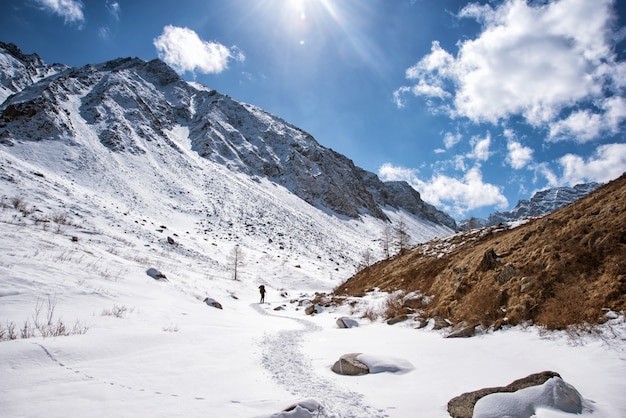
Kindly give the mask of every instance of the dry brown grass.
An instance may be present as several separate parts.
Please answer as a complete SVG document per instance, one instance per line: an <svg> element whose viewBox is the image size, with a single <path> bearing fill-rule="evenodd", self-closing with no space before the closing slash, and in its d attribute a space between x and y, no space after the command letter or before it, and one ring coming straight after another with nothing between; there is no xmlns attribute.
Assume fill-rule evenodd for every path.
<svg viewBox="0 0 626 418"><path fill-rule="evenodd" d="M602 187L583 199L549 215L511 230L493 227L431 242L395 258L377 263L358 273L336 289L335 294L362 295L370 289L377 288L391 293L398 291L418 291L425 295L434 295L433 301L425 308L425 315L444 316L456 322L461 321L489 324L518 324L529 320L552 329L563 329L572 324L597 323L603 320L603 309L626 310L626 175ZM492 249L497 256L495 263L485 263L484 256Z"/></svg>

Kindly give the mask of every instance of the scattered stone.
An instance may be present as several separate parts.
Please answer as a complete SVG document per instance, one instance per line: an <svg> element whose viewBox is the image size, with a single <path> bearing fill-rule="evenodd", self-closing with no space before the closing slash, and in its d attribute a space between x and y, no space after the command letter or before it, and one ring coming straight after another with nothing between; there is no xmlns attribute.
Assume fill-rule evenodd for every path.
<svg viewBox="0 0 626 418"><path fill-rule="evenodd" d="M408 318L408 316L406 315L401 315L397 316L388 320L387 319L387 324L390 325L394 325L400 322L406 321Z"/></svg>
<svg viewBox="0 0 626 418"><path fill-rule="evenodd" d="M275 311L280 311L285 310L285 306L283 305L279 306L278 306L273 309Z"/></svg>
<svg viewBox="0 0 626 418"><path fill-rule="evenodd" d="M168 236L167 239L168 244L173 245L177 244L176 243L174 239L172 237Z"/></svg>
<svg viewBox="0 0 626 418"><path fill-rule="evenodd" d="M223 309L222 305L214 299L208 297L204 299L203 302L209 306L219 309Z"/></svg>
<svg viewBox="0 0 626 418"><path fill-rule="evenodd" d="M498 264L498 257L493 248L489 248L491 249L486 250L484 254L483 258L477 269L484 272L495 269Z"/></svg>
<svg viewBox="0 0 626 418"><path fill-rule="evenodd" d="M146 272L148 276L152 277L153 279L158 280L168 281L167 277L161 272L158 269L154 268L149 268Z"/></svg>
<svg viewBox="0 0 626 418"><path fill-rule="evenodd" d="M433 330L438 330L446 328L451 326L450 322L438 316L432 318L434 323L433 328Z"/></svg>
<svg viewBox="0 0 626 418"><path fill-rule="evenodd" d="M553 377L561 377L558 373L550 371L545 371L539 373L533 374L521 379L519 379L504 387L498 387L486 388L471 392L468 392L454 398L448 402L447 410L452 418L473 418L474 406L478 400L487 395L500 392L513 392L528 387L541 385Z"/></svg>
<svg viewBox="0 0 626 418"><path fill-rule="evenodd" d="M318 313L318 311L316 305L312 304L309 304L305 309L305 313L308 315L312 315Z"/></svg>
<svg viewBox="0 0 626 418"><path fill-rule="evenodd" d="M424 305L422 297L417 297L415 298L408 298L403 301L402 307L404 308L408 308L416 310L421 309L422 309Z"/></svg>
<svg viewBox="0 0 626 418"><path fill-rule="evenodd" d="M506 283L513 278L518 276L519 272L518 268L512 263L507 263L504 268L503 271L495 275L495 280L501 285Z"/></svg>
<svg viewBox="0 0 626 418"><path fill-rule="evenodd" d="M331 369L334 372L341 375L347 375L351 376L367 374L369 373L369 368L355 358L362 353L351 353L349 354L345 354L340 357L338 361L335 362Z"/></svg>
<svg viewBox="0 0 626 418"><path fill-rule="evenodd" d="M77 236L72 236L71 239L72 242L78 242L79 240Z"/></svg>
<svg viewBox="0 0 626 418"><path fill-rule="evenodd" d="M323 406L317 401L313 399L304 399L288 407L281 412L283 413L272 415L272 418L307 417L311 417L324 416Z"/></svg>
<svg viewBox="0 0 626 418"><path fill-rule="evenodd" d="M462 322L453 327L453 328L450 332L445 338L466 338L474 336L475 332L476 326L475 324L469 324L465 322Z"/></svg>
<svg viewBox="0 0 626 418"><path fill-rule="evenodd" d="M359 325L358 321L354 319L346 317L341 317L336 320L337 327L342 328L349 328L358 327Z"/></svg>

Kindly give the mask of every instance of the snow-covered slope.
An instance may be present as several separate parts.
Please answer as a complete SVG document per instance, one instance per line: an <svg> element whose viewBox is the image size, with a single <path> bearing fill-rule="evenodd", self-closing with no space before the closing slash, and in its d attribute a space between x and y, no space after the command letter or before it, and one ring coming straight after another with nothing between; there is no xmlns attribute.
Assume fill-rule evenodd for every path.
<svg viewBox="0 0 626 418"><path fill-rule="evenodd" d="M25 88L4 102L1 107L0 142L9 145L31 141L53 140L97 152L111 151L117 154L147 155L156 150L160 153L181 152L181 143L171 136L174 129L183 134L193 154L254 178L265 178L285 188L315 207L352 219L367 215L383 220L390 220L385 210L404 210L424 221L454 229L456 224L449 216L424 203L417 192L409 187L400 188L383 183L375 175L357 167L347 158L318 144L309 134L254 106L242 103L213 90L185 82L170 68L158 59L150 62L128 58L63 71Z"/></svg>

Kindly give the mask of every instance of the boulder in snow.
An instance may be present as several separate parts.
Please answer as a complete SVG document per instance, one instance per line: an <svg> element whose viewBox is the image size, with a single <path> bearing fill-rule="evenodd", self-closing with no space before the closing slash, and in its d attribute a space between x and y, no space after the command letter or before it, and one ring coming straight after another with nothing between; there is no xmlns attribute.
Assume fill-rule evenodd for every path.
<svg viewBox="0 0 626 418"><path fill-rule="evenodd" d="M390 325L394 325L398 323L406 321L408 318L409 317L405 314L404 314L392 318L388 320L387 319L387 324Z"/></svg>
<svg viewBox="0 0 626 418"><path fill-rule="evenodd" d="M576 414L583 413L584 400L578 391L571 385L565 382L559 377L552 377L542 385L525 388L512 393L505 393L501 392L488 395L478 400L474 407L474 418L496 418L505 416L530 418L535 415L538 408L542 408Z"/></svg>
<svg viewBox="0 0 626 418"><path fill-rule="evenodd" d="M205 303L209 306L219 309L223 309L222 305L214 299L208 297L203 300L204 304Z"/></svg>
<svg viewBox="0 0 626 418"><path fill-rule="evenodd" d="M323 416L323 406L318 402L314 399L305 399L298 402L290 406L280 413L271 415L271 418L310 418Z"/></svg>
<svg viewBox="0 0 626 418"><path fill-rule="evenodd" d="M466 393L454 398L448 402L447 410L451 417L456 418L472 418L474 414L474 406L478 400L488 395L501 392L514 392L529 387L541 385L553 377L561 377L558 373L550 371L545 371L538 373L532 374L524 378L517 380L506 386L498 387L485 388L475 391Z"/></svg>
<svg viewBox="0 0 626 418"><path fill-rule="evenodd" d="M336 320L337 327L342 328L349 328L358 327L359 325L358 321L354 319L347 317L341 317Z"/></svg>
<svg viewBox="0 0 626 418"><path fill-rule="evenodd" d="M369 370L367 366L361 362L356 359L362 353L351 353L349 354L345 354L340 357L338 361L335 362L331 369L333 371L338 374L345 375L351 375L349 376L368 374Z"/></svg>
<svg viewBox="0 0 626 418"><path fill-rule="evenodd" d="M168 280L166 276L156 268L151 268L147 269L146 274L156 280L162 280L166 281Z"/></svg>
<svg viewBox="0 0 626 418"><path fill-rule="evenodd" d="M466 338L474 336L475 332L476 326L475 324L469 324L465 322L462 322L453 327L450 333L445 338Z"/></svg>
<svg viewBox="0 0 626 418"><path fill-rule="evenodd" d="M414 369L414 366L409 362L405 360L393 357L367 354L361 354L356 357L356 360L366 365L370 373L380 373L385 372L398 373L402 373L410 371Z"/></svg>

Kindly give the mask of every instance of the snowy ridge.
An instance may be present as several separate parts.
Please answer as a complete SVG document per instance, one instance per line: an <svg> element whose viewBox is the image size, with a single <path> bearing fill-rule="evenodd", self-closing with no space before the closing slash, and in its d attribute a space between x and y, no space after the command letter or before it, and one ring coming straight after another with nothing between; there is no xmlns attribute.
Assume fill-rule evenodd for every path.
<svg viewBox="0 0 626 418"><path fill-rule="evenodd" d="M519 201L514 208L509 211L492 213L485 219L474 219L474 227L478 227L493 226L502 223L509 223L519 221L526 218L543 216L574 202L585 196L601 186L601 184L593 182L589 183L579 184L572 187L558 187L536 192L529 200L524 199ZM461 227L467 225L469 221L466 220L460 223Z"/></svg>

